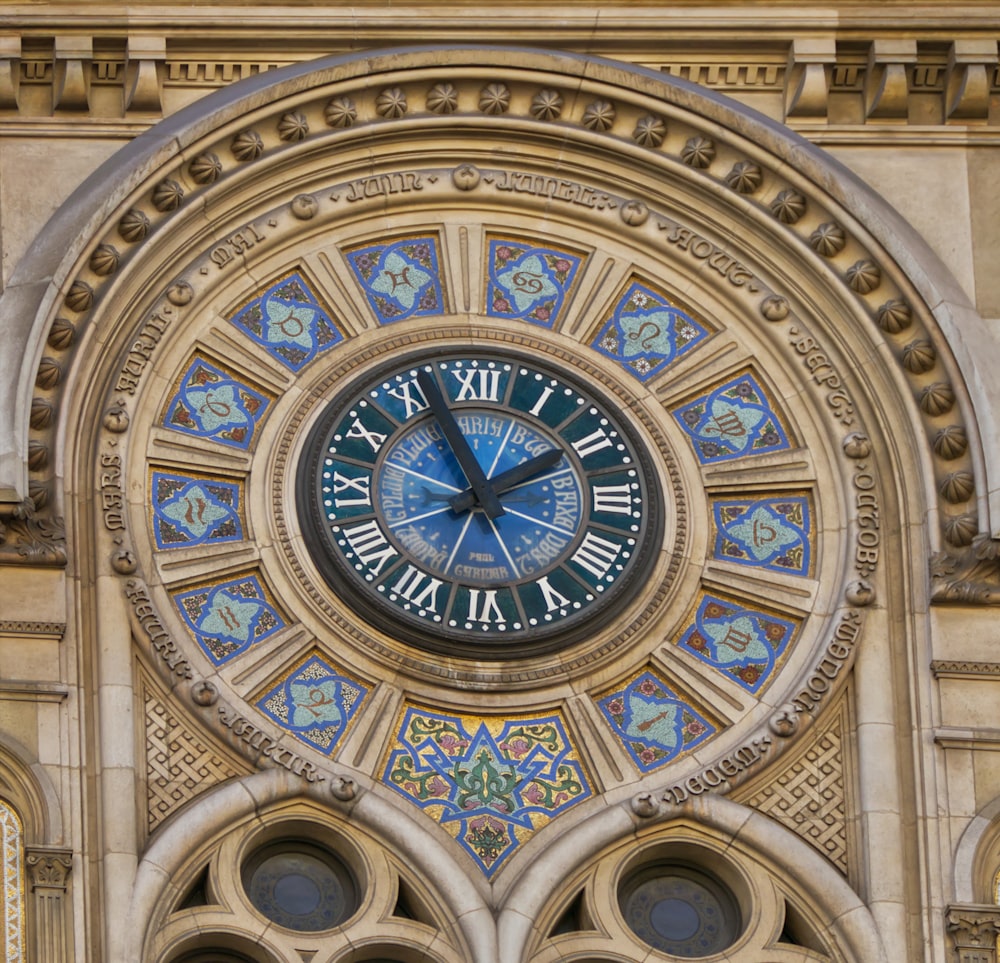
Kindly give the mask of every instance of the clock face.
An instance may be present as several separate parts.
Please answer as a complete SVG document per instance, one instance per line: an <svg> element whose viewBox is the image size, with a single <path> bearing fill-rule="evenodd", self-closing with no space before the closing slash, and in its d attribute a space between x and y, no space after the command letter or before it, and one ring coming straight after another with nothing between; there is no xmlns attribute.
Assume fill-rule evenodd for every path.
<svg viewBox="0 0 1000 963"><path fill-rule="evenodd" d="M329 586L366 619L403 642L467 658L522 656L548 651L592 634L641 583L659 548L663 520L659 492L644 446L615 408L569 374L532 357L470 349L445 356L409 356L353 386L330 404L309 436L299 467L299 517L308 546Z"/></svg>

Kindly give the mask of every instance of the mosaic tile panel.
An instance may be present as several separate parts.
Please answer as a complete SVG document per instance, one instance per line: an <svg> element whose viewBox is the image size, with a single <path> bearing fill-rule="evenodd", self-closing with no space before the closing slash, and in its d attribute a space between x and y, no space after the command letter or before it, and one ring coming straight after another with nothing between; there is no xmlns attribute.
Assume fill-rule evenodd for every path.
<svg viewBox="0 0 1000 963"><path fill-rule="evenodd" d="M331 754L348 729L369 691L368 687L340 672L319 655L313 654L292 669L255 704L282 728L288 731L302 741L326 754Z"/></svg>
<svg viewBox="0 0 1000 963"><path fill-rule="evenodd" d="M516 318L551 329L560 318L569 295L575 283L582 259L579 255L551 246L539 246L526 239L492 238L487 241L487 260L489 273L486 296L486 315Z"/></svg>
<svg viewBox="0 0 1000 963"><path fill-rule="evenodd" d="M2 911L3 931L2 945L5 954L3 958L7 963L20 963L24 958L24 891L23 843L21 823L16 813L0 800L0 859L2 859L3 893L0 907Z"/></svg>
<svg viewBox="0 0 1000 963"><path fill-rule="evenodd" d="M438 238L429 234L392 241L381 241L345 252L347 261L364 292L371 308L382 325L412 317L447 313Z"/></svg>
<svg viewBox="0 0 1000 963"><path fill-rule="evenodd" d="M711 503L715 532L713 552L715 558L750 566L798 575L808 575L811 558L811 518L809 501L806 496L783 495L763 498L713 499Z"/></svg>
<svg viewBox="0 0 1000 963"><path fill-rule="evenodd" d="M242 516L243 488L241 483L164 471L152 471L150 483L152 524L156 546L160 549L170 549L241 540L244 536L244 525Z"/></svg>
<svg viewBox="0 0 1000 963"><path fill-rule="evenodd" d="M240 381L236 376L200 357L196 356L178 382L165 410L163 422L166 427L194 436L209 439L231 447L247 450L251 447L254 435L272 400L261 392Z"/></svg>
<svg viewBox="0 0 1000 963"><path fill-rule="evenodd" d="M256 575L248 574L226 581L222 581L174 593L174 601L191 634L214 664L219 665L227 662L283 628L285 623L274 602Z"/></svg>
<svg viewBox="0 0 1000 963"><path fill-rule="evenodd" d="M298 371L318 355L342 341L344 336L300 273L295 271L281 278L230 317L230 321L257 343L265 348L274 359L293 371Z"/></svg>
<svg viewBox="0 0 1000 963"><path fill-rule="evenodd" d="M404 711L383 772L383 781L442 825L490 878L494 875L520 844L556 816L592 795L592 789L560 715L507 719L454 716L412 706Z"/></svg>
<svg viewBox="0 0 1000 963"><path fill-rule="evenodd" d="M714 388L705 395L673 410L674 417L691 439L695 453L701 463L708 464L739 457L784 449L790 446L788 433L771 400L752 374L747 372Z"/></svg>
<svg viewBox="0 0 1000 963"><path fill-rule="evenodd" d="M625 370L642 381L647 381L659 374L683 354L692 349L709 335L708 329L688 311L673 302L662 292L633 278L615 305L592 345L598 352L620 363Z"/></svg>
<svg viewBox="0 0 1000 963"><path fill-rule="evenodd" d="M652 771L688 752L717 733L717 729L689 703L677 695L657 673L647 670L634 677L622 688L598 700L598 705L614 732L628 752L633 762L642 773Z"/></svg>
<svg viewBox="0 0 1000 963"><path fill-rule="evenodd" d="M786 651L797 630L798 622L761 610L747 607L741 603L706 594L700 601L692 624L683 631L678 644L683 649L727 675L749 692L755 693L766 683Z"/></svg>

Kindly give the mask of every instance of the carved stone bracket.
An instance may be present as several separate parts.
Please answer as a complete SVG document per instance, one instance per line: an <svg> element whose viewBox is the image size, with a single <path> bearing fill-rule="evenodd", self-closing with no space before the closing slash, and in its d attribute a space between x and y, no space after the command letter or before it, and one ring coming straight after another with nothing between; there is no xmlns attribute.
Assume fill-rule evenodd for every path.
<svg viewBox="0 0 1000 963"><path fill-rule="evenodd" d="M72 866L72 851L45 847L31 847L26 852L26 861L33 911L34 953L30 958L43 963L63 963L69 959L67 934L69 930L70 901L67 896L68 880Z"/></svg>
<svg viewBox="0 0 1000 963"><path fill-rule="evenodd" d="M932 601L938 603L955 602L1000 605L1000 541L982 533L975 537L970 545L959 553L941 552L931 558Z"/></svg>
<svg viewBox="0 0 1000 963"><path fill-rule="evenodd" d="M1000 907L994 905L954 904L947 909L946 926L955 963L997 963L997 939L1000 934Z"/></svg>
<svg viewBox="0 0 1000 963"><path fill-rule="evenodd" d="M21 43L20 37L6 36L0 38L0 108L7 110L18 108L17 100L20 77Z"/></svg>
<svg viewBox="0 0 1000 963"><path fill-rule="evenodd" d="M161 81L159 73L166 60L166 37L136 36L129 36L127 47L127 78L124 93L124 105L126 110L160 112L162 108L161 99Z"/></svg>
<svg viewBox="0 0 1000 963"><path fill-rule="evenodd" d="M915 39L877 39L872 43L869 53L868 71L865 80L865 105L868 118L882 122L891 121L906 122L908 110L908 92L907 65L916 60L917 47Z"/></svg>
<svg viewBox="0 0 1000 963"><path fill-rule="evenodd" d="M985 123L988 118L990 99L991 76L997 62L997 46L995 40L980 40L964 39L953 42L949 54L946 89L945 114L949 122L964 123L975 122Z"/></svg>
<svg viewBox="0 0 1000 963"><path fill-rule="evenodd" d="M816 122L826 122L827 118L831 70L836 60L836 46L834 38L797 38L793 40L789 52L787 79L785 91L786 118Z"/></svg>
<svg viewBox="0 0 1000 963"><path fill-rule="evenodd" d="M30 498L17 505L0 505L0 564L25 564L62 567L67 563L65 544L65 530L62 518L43 517L36 513L34 503Z"/></svg>

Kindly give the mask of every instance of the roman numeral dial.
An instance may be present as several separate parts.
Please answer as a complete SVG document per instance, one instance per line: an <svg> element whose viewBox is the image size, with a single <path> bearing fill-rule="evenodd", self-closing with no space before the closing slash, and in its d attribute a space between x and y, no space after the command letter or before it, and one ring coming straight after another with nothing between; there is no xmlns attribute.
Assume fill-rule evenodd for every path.
<svg viewBox="0 0 1000 963"><path fill-rule="evenodd" d="M610 618L612 602L630 599L659 549L663 511L650 459L638 435L619 410L573 372L533 357L468 349L445 356L406 356L355 384L330 404L313 430L299 466L300 519L307 545L331 589L373 626L405 643L465 658L521 658L572 643Z"/></svg>

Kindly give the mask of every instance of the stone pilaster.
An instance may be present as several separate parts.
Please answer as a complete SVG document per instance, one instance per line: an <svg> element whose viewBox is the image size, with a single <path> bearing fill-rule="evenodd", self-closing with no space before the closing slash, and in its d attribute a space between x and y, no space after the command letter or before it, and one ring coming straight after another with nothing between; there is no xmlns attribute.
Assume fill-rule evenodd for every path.
<svg viewBox="0 0 1000 963"><path fill-rule="evenodd" d="M29 887L29 930L33 935L34 952L31 958L39 963L67 963L71 960L68 941L70 904L67 893L68 879L72 865L72 854L70 850L36 847L27 849L25 858Z"/></svg>

